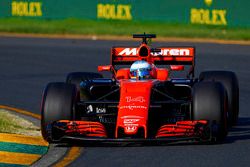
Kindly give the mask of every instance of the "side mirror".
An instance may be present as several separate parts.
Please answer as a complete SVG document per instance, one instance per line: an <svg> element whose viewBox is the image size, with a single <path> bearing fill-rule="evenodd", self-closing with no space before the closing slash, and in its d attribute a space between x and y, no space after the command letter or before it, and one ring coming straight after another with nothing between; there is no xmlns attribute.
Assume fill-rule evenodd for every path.
<svg viewBox="0 0 250 167"><path fill-rule="evenodd" d="M172 71L183 71L184 69L184 65L171 65L170 68Z"/></svg>
<svg viewBox="0 0 250 167"><path fill-rule="evenodd" d="M106 71L112 71L113 68L112 65L108 65L104 66L98 66L98 70L99 72Z"/></svg>

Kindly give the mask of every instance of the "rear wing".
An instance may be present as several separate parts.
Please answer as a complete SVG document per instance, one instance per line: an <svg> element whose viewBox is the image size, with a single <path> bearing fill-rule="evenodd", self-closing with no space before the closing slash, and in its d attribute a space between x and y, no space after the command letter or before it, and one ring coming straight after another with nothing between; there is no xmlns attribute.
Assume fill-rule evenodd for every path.
<svg viewBox="0 0 250 167"><path fill-rule="evenodd" d="M130 47L113 47L111 50L111 63L113 66L118 65L130 65L134 62L138 60L145 60L149 62L153 63L156 65L192 65L194 68L195 62L195 48L193 47L162 47L153 49L149 49L147 45L142 45L138 48Z"/></svg>

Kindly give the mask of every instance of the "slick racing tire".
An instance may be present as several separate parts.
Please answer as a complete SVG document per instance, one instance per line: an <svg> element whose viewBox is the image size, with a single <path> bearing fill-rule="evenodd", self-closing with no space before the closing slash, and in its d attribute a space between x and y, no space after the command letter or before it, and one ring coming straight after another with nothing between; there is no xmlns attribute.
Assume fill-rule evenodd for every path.
<svg viewBox="0 0 250 167"><path fill-rule="evenodd" d="M228 98L228 122L229 126L232 126L237 124L239 112L239 86L237 77L235 73L230 71L205 71L200 74L199 79L202 81L214 81L222 83L224 87L226 90Z"/></svg>
<svg viewBox="0 0 250 167"><path fill-rule="evenodd" d="M57 82L53 83L49 83L46 87L44 91L42 100L41 109L41 129L43 138L49 142L51 142L52 138L51 129L51 125L54 121L63 120L75 120L76 114L75 105L77 101L78 97L77 92L76 85Z"/></svg>
<svg viewBox="0 0 250 167"><path fill-rule="evenodd" d="M80 83L83 81L90 80L96 78L103 78L103 76L102 75L98 73L88 72L73 72L71 73L70 73L67 75L66 82L67 83L75 84L78 90L80 89Z"/></svg>
<svg viewBox="0 0 250 167"><path fill-rule="evenodd" d="M207 120L209 121L210 133L211 140L219 142L223 141L226 136L228 131L227 126L227 115L226 111L227 101L226 93L224 87L221 83L217 82L201 82L194 85L193 90L192 112L192 116L193 120Z"/></svg>

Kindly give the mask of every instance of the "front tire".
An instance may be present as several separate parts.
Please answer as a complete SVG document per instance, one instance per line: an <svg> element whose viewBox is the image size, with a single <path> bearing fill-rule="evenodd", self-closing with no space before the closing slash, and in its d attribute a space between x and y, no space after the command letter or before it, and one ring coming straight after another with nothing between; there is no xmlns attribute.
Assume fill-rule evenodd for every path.
<svg viewBox="0 0 250 167"><path fill-rule="evenodd" d="M49 83L46 87L44 91L42 100L41 109L41 129L43 138L47 141L50 142L52 141L51 126L52 123L59 120L75 120L76 115L75 106L76 102L78 98L77 91L77 90L75 86L76 85L57 82L55 83Z"/></svg>
<svg viewBox="0 0 250 167"><path fill-rule="evenodd" d="M211 134L211 137L215 139L217 141L223 141L226 136L228 131L227 126L227 112L226 114L227 99L225 90L222 84L218 82L201 82L194 85L193 90L192 114L193 120L208 120Z"/></svg>
<svg viewBox="0 0 250 167"><path fill-rule="evenodd" d="M228 98L228 122L230 126L236 125L238 120L239 110L239 86L237 77L235 73L230 71L205 71L200 74L199 79L202 81L213 81L222 83L224 87L226 90Z"/></svg>

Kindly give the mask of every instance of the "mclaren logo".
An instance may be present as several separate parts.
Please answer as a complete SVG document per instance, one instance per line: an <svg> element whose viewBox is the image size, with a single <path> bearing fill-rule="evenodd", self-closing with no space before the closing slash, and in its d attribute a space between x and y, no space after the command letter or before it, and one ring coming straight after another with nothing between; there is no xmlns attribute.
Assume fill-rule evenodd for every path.
<svg viewBox="0 0 250 167"><path fill-rule="evenodd" d="M125 49L121 51L118 55L124 55L128 56L131 55L135 56L137 53L137 48L125 48Z"/></svg>
<svg viewBox="0 0 250 167"><path fill-rule="evenodd" d="M150 54L153 56L190 56L190 51L189 49L179 48L163 48L162 47L161 52L153 53ZM124 49L117 55L122 56L136 56L138 51L137 52L137 48L126 48Z"/></svg>

